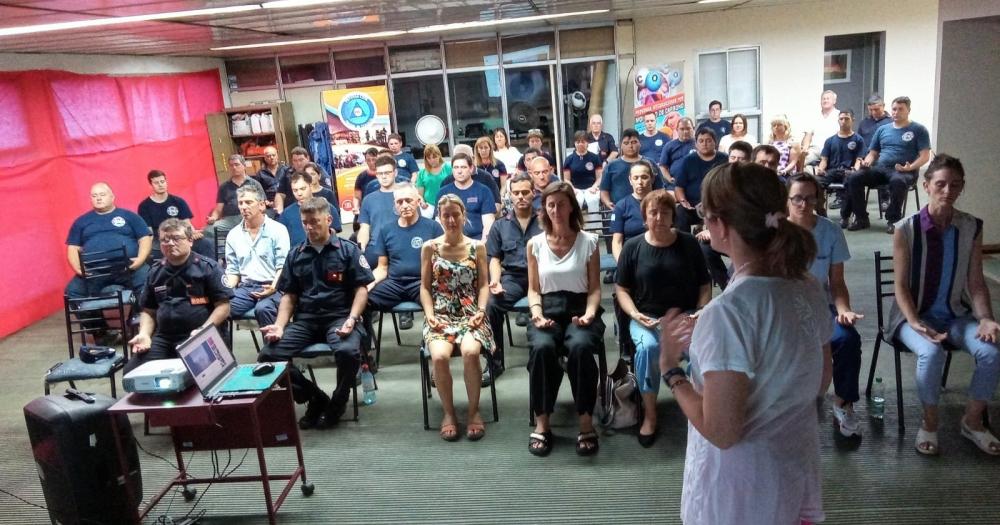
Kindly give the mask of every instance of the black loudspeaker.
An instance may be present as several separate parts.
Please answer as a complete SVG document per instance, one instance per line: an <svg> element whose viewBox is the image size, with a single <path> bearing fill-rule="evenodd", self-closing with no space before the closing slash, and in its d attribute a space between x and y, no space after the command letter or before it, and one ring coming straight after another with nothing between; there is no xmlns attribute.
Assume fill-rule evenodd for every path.
<svg viewBox="0 0 1000 525"><path fill-rule="evenodd" d="M111 423L107 410L117 400L100 394L91 394L92 403L60 395L50 395L35 399L24 407L27 430L50 517L53 524L123 524L132 522L134 513L142 496L142 482L138 454L131 426L126 415L119 415L117 421L128 466L128 476L120 476L120 466ZM129 483L133 497L129 498L125 483Z"/></svg>

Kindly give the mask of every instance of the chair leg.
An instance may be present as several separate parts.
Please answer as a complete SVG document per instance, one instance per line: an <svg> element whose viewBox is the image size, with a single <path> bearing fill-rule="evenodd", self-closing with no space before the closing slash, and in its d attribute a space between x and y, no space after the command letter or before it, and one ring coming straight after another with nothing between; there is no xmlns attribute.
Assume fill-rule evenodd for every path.
<svg viewBox="0 0 1000 525"><path fill-rule="evenodd" d="M353 421L357 422L359 419L359 413L358 392L357 383L355 382L352 388L353 396L352 394L353 400Z"/></svg>
<svg viewBox="0 0 1000 525"><path fill-rule="evenodd" d="M255 331L251 329L250 334L252 338L256 352L259 354L261 350L261 347L257 337Z"/></svg>
<svg viewBox="0 0 1000 525"><path fill-rule="evenodd" d="M865 391L867 399L871 399L871 393L875 371L879 354L880 346L883 340L881 331L877 334L872 357L866 389Z"/></svg>
<svg viewBox="0 0 1000 525"><path fill-rule="evenodd" d="M396 314L395 313L391 313L392 322L397 345L401 347L402 343Z"/></svg>
<svg viewBox="0 0 1000 525"><path fill-rule="evenodd" d="M47 382L43 382L44 392L45 395L50 395L50 384Z"/></svg>
<svg viewBox="0 0 1000 525"><path fill-rule="evenodd" d="M943 391L946 387L951 362L952 358L952 352L947 350L946 360L942 376L941 384L941 388Z"/></svg>
<svg viewBox="0 0 1000 525"><path fill-rule="evenodd" d="M499 421L499 416L496 392L495 380L490 383L491 396L492 400L493 419L494 423ZM486 365L492 376L495 374L492 358L487 352L482 352L486 360Z"/></svg>
<svg viewBox="0 0 1000 525"><path fill-rule="evenodd" d="M504 315L509 345L512 348L514 345L512 334L513 333L511 327L509 316L507 312L505 312Z"/></svg>
<svg viewBox="0 0 1000 525"><path fill-rule="evenodd" d="M307 369L309 373L311 381L315 384L318 384L315 377L313 368L311 364L307 364ZM288 366L292 366L291 361Z"/></svg>
<svg viewBox="0 0 1000 525"><path fill-rule="evenodd" d="M380 357L381 343L384 312L378 312L379 317L378 321L377 336L374 342L375 346L375 359L376 367L378 367L380 363Z"/></svg>
<svg viewBox="0 0 1000 525"><path fill-rule="evenodd" d="M117 399L117 394L115 378L113 372L109 378L111 389L110 387L112 399L113 398Z"/></svg>
<svg viewBox="0 0 1000 525"><path fill-rule="evenodd" d="M422 395L423 421L425 431L426 430L430 430L428 410L428 404L427 400L430 395L429 376L428 364L422 349L421 349L419 357L420 363Z"/></svg>
<svg viewBox="0 0 1000 525"><path fill-rule="evenodd" d="M898 349L894 349L895 371L897 402L897 412L898 424L901 435L905 429L904 414L901 379L901 374L900 353Z"/></svg>
<svg viewBox="0 0 1000 525"><path fill-rule="evenodd" d="M144 424L144 428L143 432L144 436L146 436L150 435L150 431L149 433L150 428L149 423L148 414L144 414L143 416Z"/></svg>

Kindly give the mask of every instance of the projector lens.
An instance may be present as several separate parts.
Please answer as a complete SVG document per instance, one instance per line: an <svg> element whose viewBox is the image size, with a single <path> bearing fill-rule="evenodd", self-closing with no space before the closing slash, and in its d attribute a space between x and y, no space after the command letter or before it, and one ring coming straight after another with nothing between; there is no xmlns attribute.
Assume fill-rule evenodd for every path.
<svg viewBox="0 0 1000 525"><path fill-rule="evenodd" d="M168 378L158 378L157 381L157 386L162 389L170 388L171 384L171 380Z"/></svg>

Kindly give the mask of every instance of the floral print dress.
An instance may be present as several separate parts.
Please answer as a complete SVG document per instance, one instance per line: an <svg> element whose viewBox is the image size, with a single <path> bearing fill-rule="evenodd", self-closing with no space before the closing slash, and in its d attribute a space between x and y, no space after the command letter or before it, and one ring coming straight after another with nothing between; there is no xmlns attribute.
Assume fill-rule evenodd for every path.
<svg viewBox="0 0 1000 525"><path fill-rule="evenodd" d="M484 317L483 321L476 329L470 326L469 321L478 311L477 301L478 293L477 282L478 272L476 260L476 242L470 242L468 255L460 261L452 261L441 256L440 249L441 243L434 242L433 247L431 291L434 303L433 307L434 315L444 326L434 330L425 323L423 334L425 341L442 340L452 343L457 343L468 333L478 341L489 354L494 352L494 344L492 332L488 320Z"/></svg>

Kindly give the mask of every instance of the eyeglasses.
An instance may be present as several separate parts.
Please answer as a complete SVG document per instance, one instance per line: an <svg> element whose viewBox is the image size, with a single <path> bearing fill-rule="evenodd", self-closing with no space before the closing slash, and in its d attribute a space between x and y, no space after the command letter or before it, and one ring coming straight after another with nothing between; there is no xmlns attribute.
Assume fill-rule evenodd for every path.
<svg viewBox="0 0 1000 525"><path fill-rule="evenodd" d="M186 235L172 235L168 236L160 236L160 243L165 245L178 244L183 241L189 240Z"/></svg>
<svg viewBox="0 0 1000 525"><path fill-rule="evenodd" d="M814 205L818 202L818 198L815 196L804 197L800 195L796 195L789 198L789 202L790 201L795 205L800 206L807 203L810 205Z"/></svg>

